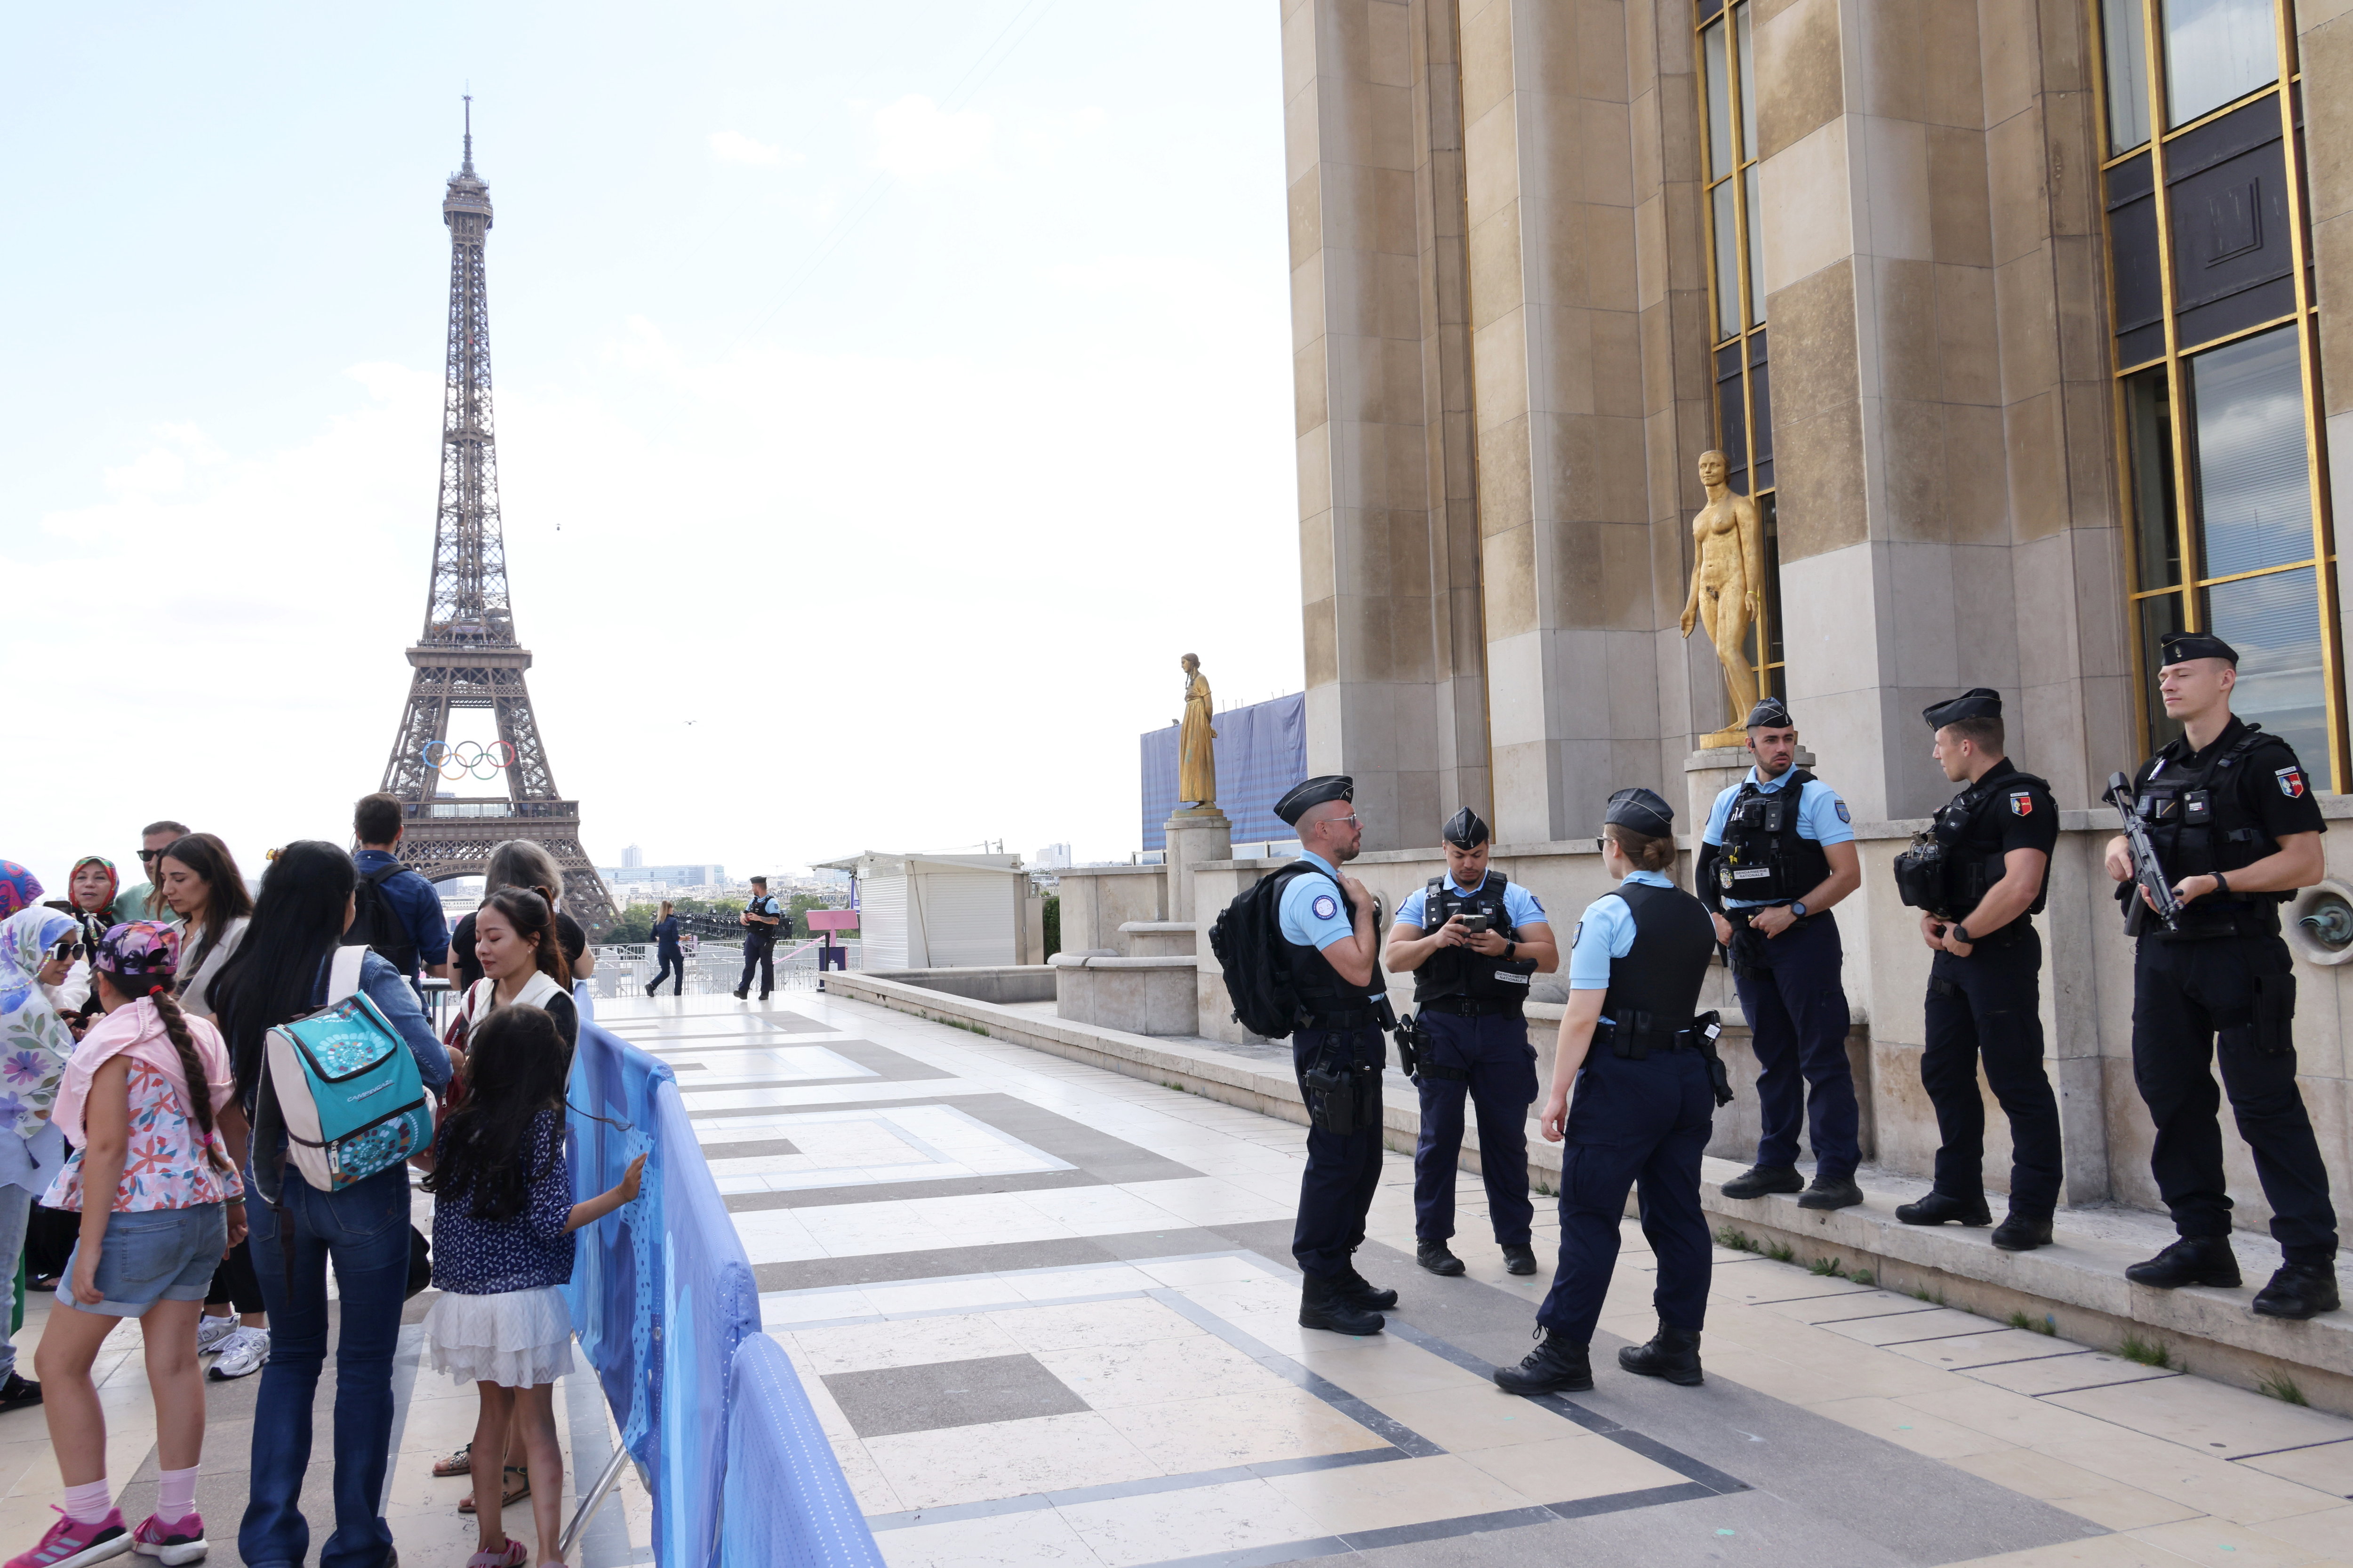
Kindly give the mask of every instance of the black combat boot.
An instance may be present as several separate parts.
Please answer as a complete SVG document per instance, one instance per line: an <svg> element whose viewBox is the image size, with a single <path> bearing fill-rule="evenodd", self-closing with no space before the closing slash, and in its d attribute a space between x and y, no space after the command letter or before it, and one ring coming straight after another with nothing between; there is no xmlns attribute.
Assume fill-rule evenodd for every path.
<svg viewBox="0 0 2353 1568"><path fill-rule="evenodd" d="M1498 1387L1514 1394L1535 1394L1556 1392L1587 1392L1594 1388L1588 1343L1567 1342L1558 1331L1546 1330L1542 1342L1517 1366L1495 1368L1493 1377Z"/></svg>
<svg viewBox="0 0 2353 1568"><path fill-rule="evenodd" d="M2303 1320L2339 1309L2341 1303L2339 1289L2333 1266L2328 1264L2288 1263L2279 1269L2253 1300L2253 1310L2258 1314L2290 1320Z"/></svg>
<svg viewBox="0 0 2353 1568"><path fill-rule="evenodd" d="M1831 1210L1862 1205L1865 1196L1852 1176L1832 1179L1817 1174L1814 1180L1797 1198L1798 1207L1812 1210Z"/></svg>
<svg viewBox="0 0 2353 1568"><path fill-rule="evenodd" d="M2050 1216L2030 1215L2012 1210L1993 1231L1990 1239L1994 1247L2004 1251L2021 1252L2053 1244L2052 1222Z"/></svg>
<svg viewBox="0 0 2353 1568"><path fill-rule="evenodd" d="M1377 1288L1366 1279L1355 1268L1352 1261L1337 1280L1337 1288L1342 1296L1353 1305L1374 1311L1380 1311L1394 1308L1399 1299L1395 1289Z"/></svg>
<svg viewBox="0 0 2353 1568"><path fill-rule="evenodd" d="M1301 1326L1360 1336L1378 1333L1385 1328L1385 1321L1379 1313L1352 1302L1344 1292L1343 1276L1324 1277L1307 1275L1304 1279L1299 1321Z"/></svg>
<svg viewBox="0 0 2353 1568"><path fill-rule="evenodd" d="M1659 1377L1681 1386L1699 1385L1704 1380L1699 1352L1701 1335L1698 1331L1672 1328L1662 1323L1652 1340L1644 1345L1622 1347L1617 1356L1622 1369L1639 1375Z"/></svg>
<svg viewBox="0 0 2353 1568"><path fill-rule="evenodd" d="M1806 1184L1801 1174L1793 1166L1759 1164L1724 1184L1721 1189L1723 1197L1736 1199L1752 1199L1773 1194L1795 1194L1803 1191Z"/></svg>
<svg viewBox="0 0 2353 1568"><path fill-rule="evenodd" d="M1959 1199L1933 1190L1919 1200L1899 1205L1894 1212L1896 1218L1905 1225L1933 1226L1957 1222L1966 1226L1983 1226L1992 1224L1989 1210L1982 1194L1968 1200Z"/></svg>
<svg viewBox="0 0 2353 1568"><path fill-rule="evenodd" d="M1516 1276L1533 1275L1536 1270L1536 1260L1531 1245L1525 1243L1518 1244L1500 1243L1507 1272Z"/></svg>
<svg viewBox="0 0 2353 1568"><path fill-rule="evenodd" d="M2129 1281L2152 1288L2170 1289L2189 1286L2236 1288L2242 1284L2241 1269L2226 1237L2185 1237L2168 1247L2153 1258L2127 1267L2124 1273Z"/></svg>
<svg viewBox="0 0 2353 1568"><path fill-rule="evenodd" d="M1465 1273L1465 1265L1453 1254L1444 1240L1418 1242L1417 1262L1426 1270L1440 1277L1456 1277Z"/></svg>

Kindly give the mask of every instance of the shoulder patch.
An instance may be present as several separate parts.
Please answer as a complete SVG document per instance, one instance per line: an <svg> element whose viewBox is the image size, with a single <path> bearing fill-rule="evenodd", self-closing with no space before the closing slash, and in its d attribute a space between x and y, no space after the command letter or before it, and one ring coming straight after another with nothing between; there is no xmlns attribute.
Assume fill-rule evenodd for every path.
<svg viewBox="0 0 2353 1568"><path fill-rule="evenodd" d="M2018 790L2008 793L2009 806L2012 815L2021 817L2030 816L2033 809L2032 792L2026 790Z"/></svg>
<svg viewBox="0 0 2353 1568"><path fill-rule="evenodd" d="M1338 904L1336 900L1329 894L1318 894L1312 900L1311 910L1315 919L1327 920L1336 917L1338 911Z"/></svg>
<svg viewBox="0 0 2353 1568"><path fill-rule="evenodd" d="M1841 822L1851 824L1852 818L1850 810L1846 803L1841 799L1834 801L1834 808Z"/></svg>
<svg viewBox="0 0 2353 1568"><path fill-rule="evenodd" d="M1572 950L1577 946L1581 938L1584 921L1581 918L1577 923L1573 931L1571 943Z"/></svg>
<svg viewBox="0 0 2353 1568"><path fill-rule="evenodd" d="M2305 795L2306 784L2300 766L2292 766L2275 771L2274 776L2282 794L2290 798L2299 798Z"/></svg>

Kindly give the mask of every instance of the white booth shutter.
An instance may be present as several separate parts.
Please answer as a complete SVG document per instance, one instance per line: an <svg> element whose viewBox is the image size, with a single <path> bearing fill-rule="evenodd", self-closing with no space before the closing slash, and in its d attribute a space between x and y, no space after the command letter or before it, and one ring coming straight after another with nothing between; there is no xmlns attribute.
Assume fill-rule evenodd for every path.
<svg viewBox="0 0 2353 1568"><path fill-rule="evenodd" d="M928 870L921 874L919 893L926 967L1009 965L1016 962L1015 889L1020 880L997 872Z"/></svg>
<svg viewBox="0 0 2353 1568"><path fill-rule="evenodd" d="M860 968L868 970L908 968L908 878L901 877L860 878L860 932L862 942Z"/></svg>

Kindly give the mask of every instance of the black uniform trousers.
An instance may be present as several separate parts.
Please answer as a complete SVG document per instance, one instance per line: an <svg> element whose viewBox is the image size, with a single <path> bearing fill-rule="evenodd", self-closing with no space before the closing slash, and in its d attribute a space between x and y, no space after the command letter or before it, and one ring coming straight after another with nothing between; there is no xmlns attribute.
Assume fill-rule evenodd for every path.
<svg viewBox="0 0 2353 1568"><path fill-rule="evenodd" d="M1371 1117L1355 1131L1345 1135L1310 1127L1307 1138L1307 1163L1303 1177L1292 1252L1303 1273L1323 1279L1343 1275L1352 1267L1351 1257L1366 1238L1366 1218L1378 1184L1384 1153L1377 1106ZM1335 1062L1384 1063L1387 1039L1377 1026L1348 1030L1296 1029L1292 1036L1294 1067L1303 1098L1309 1093L1303 1076L1331 1049Z"/></svg>
<svg viewBox="0 0 2353 1568"><path fill-rule="evenodd" d="M1638 1190L1641 1227L1659 1264L1653 1303L1662 1326L1696 1331L1703 1328L1712 1266L1712 1238L1700 1200L1701 1158L1711 1134L1715 1103L1705 1058L1694 1049L1653 1050L1645 1059L1621 1058L1602 1044L1588 1058L1576 1083L1565 1133L1560 1195L1561 1250L1555 1280L1536 1316L1539 1324L1576 1343L1589 1343L1613 1272L1628 1191Z"/></svg>
<svg viewBox="0 0 2353 1568"><path fill-rule="evenodd" d="M1477 1117L1482 1179L1497 1243L1524 1246L1530 1241L1533 1214L1527 1175L1525 1127L1527 1111L1539 1091L1525 1017L1517 1013L1473 1016L1423 1008L1419 1015L1426 1039L1416 1080L1420 1104L1420 1131L1415 1156L1416 1235L1420 1241L1444 1241L1455 1234L1455 1192L1468 1098Z"/></svg>
<svg viewBox="0 0 2353 1568"><path fill-rule="evenodd" d="M2010 939L2006 946L1980 941L1967 958L1941 952L1934 957L1926 1005L1926 1045L1920 1063L1921 1082L1935 1109L1940 1135L1933 1185L1938 1194L1970 1202L1983 1196L1984 1102L1978 1083L1978 1066L2010 1122L2012 1149L2010 1208L2020 1215L2047 1219L2055 1209L2063 1176L2059 1112L2044 1066L2044 1037L2039 1015L2039 975L2042 952L2038 934L2023 917L1995 935Z"/></svg>
<svg viewBox="0 0 2353 1568"><path fill-rule="evenodd" d="M2218 1116L2222 1091L2227 1091L2239 1131L2253 1152L2256 1173L2274 1215L2270 1230L2290 1263L2328 1263L2337 1250L2337 1234L2327 1173L2299 1088L2291 1033L2295 986L2289 949L2274 934L2181 941L2142 936L2136 953L2133 1045L2135 1079L2156 1129L2150 1165L2160 1193L2182 1237L2227 1237L2232 1226ZM2212 1069L2218 1060L2222 1082L2219 1091Z"/></svg>
<svg viewBox="0 0 2353 1568"><path fill-rule="evenodd" d="M659 964L657 973L649 984L649 994L657 991L665 979L674 977L673 994L681 994L686 968L681 950L674 946L662 946L658 951Z"/></svg>
<svg viewBox="0 0 2353 1568"><path fill-rule="evenodd" d="M769 932L770 928L760 928L761 935L746 935L743 969L736 990L747 990L752 983L755 964L759 972L761 999L766 999L774 987L774 938Z"/></svg>
<svg viewBox="0 0 2353 1568"><path fill-rule="evenodd" d="M1736 988L1752 1031L1752 1046L1761 1072L1757 1087L1762 1127L1757 1160L1759 1165L1786 1166L1796 1163L1800 1129L1810 1129L1819 1179L1849 1179L1859 1163L1859 1110L1846 1044L1851 1018L1842 983L1842 946L1835 922L1828 911L1804 919L1775 938L1736 931L1733 955ZM1725 911L1737 929L1744 911Z"/></svg>

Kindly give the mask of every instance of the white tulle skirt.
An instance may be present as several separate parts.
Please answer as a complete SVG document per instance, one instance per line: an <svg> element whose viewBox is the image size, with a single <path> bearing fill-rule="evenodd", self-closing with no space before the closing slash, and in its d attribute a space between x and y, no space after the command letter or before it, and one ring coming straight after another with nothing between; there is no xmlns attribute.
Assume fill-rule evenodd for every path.
<svg viewBox="0 0 2353 1568"><path fill-rule="evenodd" d="M428 1310L423 1322L432 1367L462 1384L486 1382L509 1388L553 1384L574 1368L571 1322L561 1291L554 1287L487 1295L443 1293Z"/></svg>

